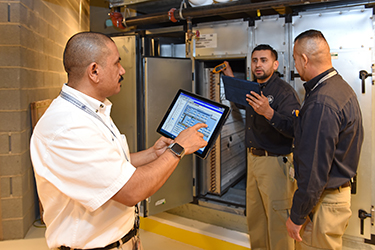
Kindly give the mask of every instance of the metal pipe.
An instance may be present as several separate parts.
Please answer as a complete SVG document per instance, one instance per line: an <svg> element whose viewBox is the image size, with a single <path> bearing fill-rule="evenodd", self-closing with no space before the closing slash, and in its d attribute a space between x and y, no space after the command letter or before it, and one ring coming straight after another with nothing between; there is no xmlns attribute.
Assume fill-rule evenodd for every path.
<svg viewBox="0 0 375 250"><path fill-rule="evenodd" d="M233 2L222 4L218 4L201 7L189 8L182 9L182 18L177 10L173 12L174 17L177 21L188 18L198 18L207 17L226 14L234 14L257 10L261 10L273 8L277 8L289 6L294 6L308 4L318 3L322 3L322 0L312 0L308 1L298 0L276 0L272 1L268 1L256 3L249 3L248 1L238 2ZM125 26L129 27L134 26L154 24L161 23L170 22L170 17L167 12L161 12L163 13L158 13L127 18ZM330 2L338 2L338 0L326 0L325 3Z"/></svg>

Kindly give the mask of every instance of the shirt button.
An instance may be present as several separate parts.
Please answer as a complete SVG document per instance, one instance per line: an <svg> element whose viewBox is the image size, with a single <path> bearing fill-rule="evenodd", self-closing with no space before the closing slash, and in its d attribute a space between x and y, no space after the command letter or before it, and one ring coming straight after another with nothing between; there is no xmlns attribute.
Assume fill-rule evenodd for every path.
<svg viewBox="0 0 375 250"><path fill-rule="evenodd" d="M98 113L98 110L94 111L97 113Z"/></svg>
<svg viewBox="0 0 375 250"><path fill-rule="evenodd" d="M253 115L250 116L253 117Z"/></svg>
<svg viewBox="0 0 375 250"><path fill-rule="evenodd" d="M102 104L100 104L100 108L103 108L105 106Z"/></svg>

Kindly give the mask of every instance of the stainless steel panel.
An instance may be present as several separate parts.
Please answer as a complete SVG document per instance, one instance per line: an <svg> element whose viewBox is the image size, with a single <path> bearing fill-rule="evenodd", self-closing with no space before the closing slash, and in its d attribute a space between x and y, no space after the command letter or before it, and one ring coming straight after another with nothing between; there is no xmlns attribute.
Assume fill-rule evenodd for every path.
<svg viewBox="0 0 375 250"><path fill-rule="evenodd" d="M136 48L136 38L133 36L124 36L120 37L112 37L116 44L121 58L121 64L124 68L126 72L124 76L124 80L122 82L122 88L120 93L109 98L113 104L111 116L121 133L126 135L130 151L131 152L136 152L137 148L137 119L136 112L137 108L136 101Z"/></svg>
<svg viewBox="0 0 375 250"><path fill-rule="evenodd" d="M288 58L284 55L288 52L287 39L285 28L285 18L281 18L277 16L276 17L272 16L263 17L259 20L255 21L254 36L255 43L254 47L261 44L268 44L275 49L278 53L278 57L279 65L278 70L281 74L286 75L288 71ZM251 57L249 56L249 66L251 61Z"/></svg>
<svg viewBox="0 0 375 250"><path fill-rule="evenodd" d="M186 58L186 48L185 44L162 44L160 47L160 55L163 57Z"/></svg>
<svg viewBox="0 0 375 250"><path fill-rule="evenodd" d="M364 235L360 235L360 221L358 217L358 210L363 209L369 211L371 207L372 188L371 187L371 175L375 174L372 169L373 159L372 153L373 145L373 135L371 131L372 126L372 90L371 79L366 79L366 93L362 95L361 88L361 81L359 78L359 70L365 70L371 73L373 42L372 13L372 9L356 8L344 8L346 9L329 10L325 10L303 13L299 16L293 17L293 38L303 31L310 29L318 29L323 33L330 45L333 65L343 77L352 87L358 96L363 116L365 135L359 166L357 180L357 194L352 195L352 210L353 214L350 219L346 234L353 236L370 238L371 226L370 219L365 220L365 224ZM302 83L298 78L296 84L299 95L304 94Z"/></svg>
<svg viewBox="0 0 375 250"><path fill-rule="evenodd" d="M247 48L248 44L247 40L248 36L248 22L241 20L235 20L233 21L218 22L206 24L198 24L198 26L193 29L193 32L200 31L200 38L194 38L195 45L194 58L214 57L244 57L247 53Z"/></svg>
<svg viewBox="0 0 375 250"><path fill-rule="evenodd" d="M167 109L171 103L175 95L180 88L191 91L192 87L192 63L190 59L167 58L147 57L144 58L145 86L145 118L146 148L151 147L160 136L156 131L157 128ZM193 201L193 175L193 155L187 155L181 160L176 169L164 185L153 195L147 200L146 211L145 215L147 216L155 214L175 207Z"/></svg>

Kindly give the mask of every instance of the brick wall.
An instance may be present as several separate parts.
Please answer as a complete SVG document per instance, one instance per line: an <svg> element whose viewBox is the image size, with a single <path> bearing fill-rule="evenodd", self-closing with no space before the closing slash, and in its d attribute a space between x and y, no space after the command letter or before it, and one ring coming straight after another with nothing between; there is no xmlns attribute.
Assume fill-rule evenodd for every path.
<svg viewBox="0 0 375 250"><path fill-rule="evenodd" d="M6 1L0 0L0 199L0 240L18 239L24 237L38 215L38 204L32 167L29 154L29 141L31 133L30 108L30 103L35 101L54 98L58 95L61 86L66 80L66 75L63 68L62 59L63 50L66 42L70 36L80 31L89 31L89 0L10 0Z"/></svg>

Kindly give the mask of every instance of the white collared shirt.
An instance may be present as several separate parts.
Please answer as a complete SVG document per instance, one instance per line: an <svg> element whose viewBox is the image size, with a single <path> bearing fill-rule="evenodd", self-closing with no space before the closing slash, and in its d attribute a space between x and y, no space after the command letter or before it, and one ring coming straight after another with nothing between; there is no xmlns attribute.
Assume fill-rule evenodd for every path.
<svg viewBox="0 0 375 250"><path fill-rule="evenodd" d="M101 102L82 93L64 84L62 91L74 97L99 115L106 124L65 100L60 96L55 99L35 127L31 140L30 149L37 185L38 194L44 209L43 218L47 226L46 235L47 244L51 249L63 245L75 248L93 248L102 247L118 240L132 228L134 223L134 207L128 207L110 199L125 185L135 171L135 167L127 160L130 156L127 142L125 136L120 133L110 118L111 104L108 100Z"/></svg>

